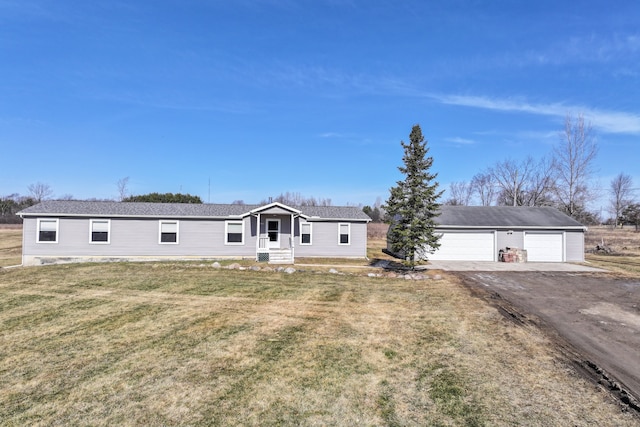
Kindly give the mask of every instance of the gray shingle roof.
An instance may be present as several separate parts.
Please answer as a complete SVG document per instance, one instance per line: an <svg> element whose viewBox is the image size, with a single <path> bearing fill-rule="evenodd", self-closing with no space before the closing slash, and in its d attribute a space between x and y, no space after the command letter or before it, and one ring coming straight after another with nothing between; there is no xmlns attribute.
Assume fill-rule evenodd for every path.
<svg viewBox="0 0 640 427"><path fill-rule="evenodd" d="M566 229L585 228L582 224L552 207L538 207L474 206L441 206L441 215L435 219L436 223L443 228L450 227L513 228L553 228Z"/></svg>
<svg viewBox="0 0 640 427"><path fill-rule="evenodd" d="M211 204L154 203L136 202L75 201L56 201L48 200L22 210L19 214L23 216L88 216L111 217L145 217L168 218L203 218L212 217L216 218L233 217L245 215L252 210L260 207L263 205ZM292 207L301 211L303 215L323 219L339 219L365 221L370 219L362 210L356 207L334 206L319 206L317 207Z"/></svg>

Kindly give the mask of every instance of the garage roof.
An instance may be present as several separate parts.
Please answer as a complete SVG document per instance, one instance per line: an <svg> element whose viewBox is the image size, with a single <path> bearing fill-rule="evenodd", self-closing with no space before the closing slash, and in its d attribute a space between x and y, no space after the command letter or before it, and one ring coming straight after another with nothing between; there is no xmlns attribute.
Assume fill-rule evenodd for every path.
<svg viewBox="0 0 640 427"><path fill-rule="evenodd" d="M452 206L444 205L440 207L441 215L435 218L439 228L507 228L570 229L577 229L586 230L585 226L553 207L518 207L496 206Z"/></svg>

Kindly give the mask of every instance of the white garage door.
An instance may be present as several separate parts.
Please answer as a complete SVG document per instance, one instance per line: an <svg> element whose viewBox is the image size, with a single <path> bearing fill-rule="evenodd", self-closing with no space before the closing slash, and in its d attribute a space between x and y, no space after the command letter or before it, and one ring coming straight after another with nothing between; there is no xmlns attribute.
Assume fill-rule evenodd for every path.
<svg viewBox="0 0 640 427"><path fill-rule="evenodd" d="M528 262L560 262L564 261L563 252L564 254L563 233L533 233L525 232L524 247L527 251Z"/></svg>
<svg viewBox="0 0 640 427"><path fill-rule="evenodd" d="M449 260L472 261L495 261L494 256L495 252L494 245L494 232L443 232L440 241L440 248L433 254L427 255L430 260Z"/></svg>

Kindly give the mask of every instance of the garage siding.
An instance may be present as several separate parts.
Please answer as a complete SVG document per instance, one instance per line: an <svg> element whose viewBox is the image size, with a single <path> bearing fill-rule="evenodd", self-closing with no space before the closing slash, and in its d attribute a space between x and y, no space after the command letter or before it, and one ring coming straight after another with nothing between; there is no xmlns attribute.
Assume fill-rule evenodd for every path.
<svg viewBox="0 0 640 427"><path fill-rule="evenodd" d="M508 248L506 247L513 248L523 249L524 245L524 234L522 231L504 230L500 230L496 232L497 242L497 246L498 250Z"/></svg>
<svg viewBox="0 0 640 427"><path fill-rule="evenodd" d="M565 235L566 251L566 261L571 262L584 262L584 231L567 231Z"/></svg>
<svg viewBox="0 0 640 427"><path fill-rule="evenodd" d="M440 241L440 248L433 254L428 255L428 259L435 260L485 261L496 261L495 234L493 231L489 232L484 231L480 232L447 231L443 231Z"/></svg>

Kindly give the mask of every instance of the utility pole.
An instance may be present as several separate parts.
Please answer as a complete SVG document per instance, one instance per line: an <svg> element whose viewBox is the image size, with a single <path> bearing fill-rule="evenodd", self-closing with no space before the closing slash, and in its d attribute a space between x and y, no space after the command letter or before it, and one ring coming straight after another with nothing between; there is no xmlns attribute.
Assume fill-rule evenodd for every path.
<svg viewBox="0 0 640 427"><path fill-rule="evenodd" d="M513 204L514 207L517 206L517 201L518 183L518 171L516 170L515 174L514 185Z"/></svg>

